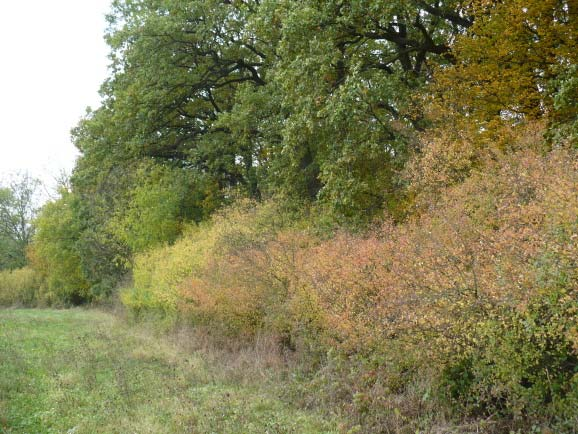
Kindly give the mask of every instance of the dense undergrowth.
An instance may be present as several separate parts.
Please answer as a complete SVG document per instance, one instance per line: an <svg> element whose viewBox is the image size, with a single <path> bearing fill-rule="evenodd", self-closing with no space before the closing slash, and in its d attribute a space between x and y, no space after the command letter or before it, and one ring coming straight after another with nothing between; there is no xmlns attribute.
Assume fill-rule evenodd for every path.
<svg viewBox="0 0 578 434"><path fill-rule="evenodd" d="M340 405L368 431L426 429L423 423L447 414L488 421L487 429L529 429L533 424L571 431L576 424L577 386L577 288L578 170L573 152L559 150L545 156L533 151L522 151L485 165L483 172L474 172L467 181L444 192L438 203L403 224L381 223L364 234L338 233L329 238L320 236L320 228L306 224L288 225L276 206L244 204L222 213L201 229L192 227L178 243L136 256L133 287L122 291L122 301L136 317L144 312L161 312L164 318L180 319L230 337L249 340L264 333L274 336L283 350L299 353L310 369L311 393L316 401Z"/></svg>
<svg viewBox="0 0 578 434"><path fill-rule="evenodd" d="M0 271L0 306L19 306L34 307L38 302L40 297L39 292L39 288L42 282L37 273L32 268L23 268L21 269Z"/></svg>

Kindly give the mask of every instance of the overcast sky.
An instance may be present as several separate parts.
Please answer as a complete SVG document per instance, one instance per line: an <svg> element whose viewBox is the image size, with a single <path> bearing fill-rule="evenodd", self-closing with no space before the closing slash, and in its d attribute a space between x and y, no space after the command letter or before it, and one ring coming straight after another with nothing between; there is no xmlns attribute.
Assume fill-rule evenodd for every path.
<svg viewBox="0 0 578 434"><path fill-rule="evenodd" d="M87 106L96 107L99 103L98 88L107 75L107 47L103 39L106 26L105 15L109 10L110 0L19 0L15 1L3 1L0 13L0 180L13 173L26 171L48 183L63 170L70 171L78 154L70 140L70 130L85 112Z"/></svg>

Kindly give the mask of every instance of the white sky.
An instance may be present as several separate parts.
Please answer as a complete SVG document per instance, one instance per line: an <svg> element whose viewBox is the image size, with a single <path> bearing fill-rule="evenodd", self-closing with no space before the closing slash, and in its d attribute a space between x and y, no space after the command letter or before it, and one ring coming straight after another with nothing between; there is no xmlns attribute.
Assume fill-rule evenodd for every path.
<svg viewBox="0 0 578 434"><path fill-rule="evenodd" d="M70 130L85 112L87 106L96 107L99 103L98 89L107 76L108 50L103 38L106 26L105 15L109 10L110 0L2 0L0 10L0 180L17 172L28 172L49 184L63 170L70 171L78 154L70 139Z"/></svg>

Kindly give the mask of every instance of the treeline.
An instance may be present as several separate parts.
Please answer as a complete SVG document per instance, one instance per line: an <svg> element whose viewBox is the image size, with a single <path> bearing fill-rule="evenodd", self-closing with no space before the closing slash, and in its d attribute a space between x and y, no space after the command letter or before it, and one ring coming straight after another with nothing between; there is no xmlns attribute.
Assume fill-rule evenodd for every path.
<svg viewBox="0 0 578 434"><path fill-rule="evenodd" d="M111 49L111 75L102 87L102 107L88 112L72 133L81 156L60 198L45 205L35 222L36 234L27 254L39 285L33 299L47 304L85 304L117 297L135 317L153 316L206 328L219 335L247 341L265 333L277 337L281 350L299 355L307 380L301 385L315 403L337 407L365 432L413 432L460 424L464 430L552 429L571 432L578 423L578 275L578 70L578 3L572 0L451 1L405 0L320 1L114 0L106 37Z"/></svg>

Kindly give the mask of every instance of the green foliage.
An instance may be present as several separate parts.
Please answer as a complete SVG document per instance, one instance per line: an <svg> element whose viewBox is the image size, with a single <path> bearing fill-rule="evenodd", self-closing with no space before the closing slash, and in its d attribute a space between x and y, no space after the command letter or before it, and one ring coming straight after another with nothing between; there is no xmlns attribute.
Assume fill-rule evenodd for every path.
<svg viewBox="0 0 578 434"><path fill-rule="evenodd" d="M244 83L260 86L264 84L260 69L265 61L259 43L244 32L247 17L258 3L203 1L183 2L142 0L135 2L116 1L109 17L110 28L107 37L112 53L114 74L102 90L107 105L102 109L115 120L109 136L122 138L124 154L139 158L144 156L164 161L183 162L190 167L208 174L221 188L245 184L244 177L252 171L253 155L250 149L243 149L243 143L233 140L225 127L213 127L220 113L228 111L232 107L236 88ZM237 161L237 157L245 157L243 164Z"/></svg>
<svg viewBox="0 0 578 434"><path fill-rule="evenodd" d="M0 186L0 270L20 268L26 266L26 251L34 232L32 222L37 210L37 192L40 182L26 174L12 180L7 188Z"/></svg>
<svg viewBox="0 0 578 434"><path fill-rule="evenodd" d="M210 195L207 191L209 187L199 178L191 179L192 172L185 169L181 169L158 166L152 166L148 168L142 167L134 176L141 181L130 191L127 205L125 209L117 210L117 215L111 219L111 226L117 238L129 247L132 252L141 252L156 245L164 243L173 243L181 233L183 225L190 220L200 222L211 210L214 205L210 203Z"/></svg>
<svg viewBox="0 0 578 434"><path fill-rule="evenodd" d="M357 222L367 220L384 208L395 203L402 188L398 173L415 145L415 133L425 126L420 108L415 103L415 94L428 80L427 63L441 61L448 49L447 40L469 22L446 13L455 6L452 1L442 7L423 5L428 14L420 6L406 2L367 1L362 3L314 2L285 2L262 9L269 23L281 22L278 50L280 61L274 65L271 79L281 88L280 99L282 112L287 114L281 127L282 141L272 149L271 177L280 190L287 192L294 197L319 199L331 208L339 220Z"/></svg>
<svg viewBox="0 0 578 434"><path fill-rule="evenodd" d="M103 106L85 117L73 133L82 155L73 179L74 187L113 199L112 208L120 208L139 184L130 174L145 159L190 169L192 178L203 179L218 203L230 196L231 188L252 199L281 193L293 200L322 200L339 220L364 223L385 208L395 208L403 190L398 174L416 143L414 134L425 126L422 112L414 97L431 76L430 63L446 62L450 40L472 23L459 14L459 0L439 5L373 0L351 5L338 2L249 2L120 0L113 3L107 39L111 49L112 75L102 88ZM215 208L209 205L202 215L208 215ZM114 183L110 191L101 187Z"/></svg>
<svg viewBox="0 0 578 434"><path fill-rule="evenodd" d="M530 301L528 305L520 309L500 308L484 321L474 333L475 345L466 356L445 369L444 380L450 395L456 404L475 414L496 415L520 420L529 419L549 419L562 422L558 429L572 430L576 419L575 409L578 402L578 355L576 351L576 323L575 316L578 311L578 301L576 294L563 291L546 291Z"/></svg>
<svg viewBox="0 0 578 434"><path fill-rule="evenodd" d="M82 267L83 258L79 249L79 241L82 233L81 228L82 223L76 214L77 200L74 195L63 190L60 199L45 204L36 221L37 232L33 248L33 267L43 276L45 283L45 298L51 302L61 302L73 304L79 304L90 301L93 297L90 291L90 283L87 279Z"/></svg>
<svg viewBox="0 0 578 434"><path fill-rule="evenodd" d="M555 142L567 143L577 149L578 146L578 68L575 64L569 66L560 74L554 79L553 84L556 89L554 96L554 107L555 111L554 118L554 123L552 131L553 136Z"/></svg>

